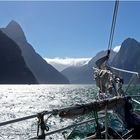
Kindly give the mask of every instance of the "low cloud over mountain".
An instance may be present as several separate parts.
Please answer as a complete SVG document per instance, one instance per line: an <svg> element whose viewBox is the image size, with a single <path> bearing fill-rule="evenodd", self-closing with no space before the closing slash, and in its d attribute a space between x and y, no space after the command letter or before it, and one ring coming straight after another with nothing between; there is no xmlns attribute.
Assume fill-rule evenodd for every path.
<svg viewBox="0 0 140 140"><path fill-rule="evenodd" d="M45 60L59 71L61 71L68 67L73 66L82 66L88 63L91 59L92 58L61 58L58 57L54 58L45 58Z"/></svg>
<svg viewBox="0 0 140 140"><path fill-rule="evenodd" d="M119 52L119 51L121 47L121 45L119 46L117 46L113 48L114 53L115 52Z"/></svg>

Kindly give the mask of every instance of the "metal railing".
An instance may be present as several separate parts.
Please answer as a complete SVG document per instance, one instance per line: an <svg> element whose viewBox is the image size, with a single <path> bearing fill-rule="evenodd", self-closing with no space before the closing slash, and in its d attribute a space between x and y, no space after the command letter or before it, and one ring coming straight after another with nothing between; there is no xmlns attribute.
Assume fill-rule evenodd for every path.
<svg viewBox="0 0 140 140"><path fill-rule="evenodd" d="M107 111L114 108L115 107L120 106L125 103L124 102L124 100L128 97L116 97L111 99L105 100L103 100L98 102L96 101L92 103L84 104L81 105L59 109L55 109L51 111L44 111L40 113L33 115L28 116L4 122L2 122L1 121L0 126L3 126L14 123L26 120L36 118L40 119L39 116L41 113L42 117L42 118L46 115L58 115L63 118L69 118L74 117L78 115L83 115L94 111L98 112L103 110L105 111L105 115L99 117L99 119L105 119L104 123L105 125L105 129L104 131L106 140L108 137L108 120ZM81 125L87 123L96 121L95 120L95 118L92 119L88 120L78 123L67 126L63 128L45 133L44 134L44 139L46 135L47 136L63 131L67 129L70 129ZM140 105L140 102L134 99L132 99L132 100ZM37 139L39 136L31 138L32 139ZM43 131L44 131L41 127L39 128ZM70 116L67 116L67 114L69 115L70 113ZM139 96L134 96L137 97Z"/></svg>
<svg viewBox="0 0 140 140"><path fill-rule="evenodd" d="M58 133L65 130L69 129L74 128L83 124L90 123L90 122L94 122L95 120L95 118L88 120L78 123L71 125L70 125L66 127L62 128L49 132L45 134L45 136L54 135L52 134ZM105 118L105 116L100 116L99 119L101 119ZM39 137L32 137L34 138L30 138L32 139L36 139Z"/></svg>

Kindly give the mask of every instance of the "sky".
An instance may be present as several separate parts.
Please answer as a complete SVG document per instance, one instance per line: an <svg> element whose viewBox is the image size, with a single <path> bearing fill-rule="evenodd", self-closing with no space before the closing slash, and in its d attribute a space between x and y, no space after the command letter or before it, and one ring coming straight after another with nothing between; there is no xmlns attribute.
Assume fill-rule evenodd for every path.
<svg viewBox="0 0 140 140"><path fill-rule="evenodd" d="M44 58L54 59L55 58L90 58L94 57L97 52L107 49L110 31L111 25L114 6L114 1L0 1L0 27L5 27L12 20L17 21L21 26L25 34L28 41L40 55ZM134 38L138 41L140 41L140 1L120 1L114 37L113 43L113 47L120 46L125 39L129 37Z"/></svg>

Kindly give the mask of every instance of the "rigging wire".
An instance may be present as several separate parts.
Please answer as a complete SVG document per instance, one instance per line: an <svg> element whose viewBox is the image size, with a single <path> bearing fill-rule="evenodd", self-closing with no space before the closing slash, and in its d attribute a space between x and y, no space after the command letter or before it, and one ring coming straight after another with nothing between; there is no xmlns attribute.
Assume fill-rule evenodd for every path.
<svg viewBox="0 0 140 140"><path fill-rule="evenodd" d="M109 38L108 47L108 56L112 47L112 45L114 34L116 22L117 14L118 12L119 0L116 0L114 8L114 10L112 22L110 34Z"/></svg>

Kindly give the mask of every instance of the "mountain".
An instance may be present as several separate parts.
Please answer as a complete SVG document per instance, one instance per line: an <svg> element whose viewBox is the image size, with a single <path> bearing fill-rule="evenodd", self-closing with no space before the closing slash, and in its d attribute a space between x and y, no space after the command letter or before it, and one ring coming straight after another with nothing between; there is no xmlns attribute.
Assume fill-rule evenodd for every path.
<svg viewBox="0 0 140 140"><path fill-rule="evenodd" d="M93 77L92 73L94 72L92 72L93 70L87 66L89 65L87 64L83 66L72 66L67 68L62 71L62 74L66 76L69 80L71 84L92 84L93 82Z"/></svg>
<svg viewBox="0 0 140 140"><path fill-rule="evenodd" d="M83 66L78 67L78 66L69 67L63 70L62 73L64 75L68 78L71 84L91 84L95 82L94 79L93 67L95 67L95 64L96 60L97 60L103 56L105 56L107 53L107 51L102 51L100 52L88 62L89 63ZM114 51L111 51L110 59L110 63L112 61L116 54Z"/></svg>
<svg viewBox="0 0 140 140"><path fill-rule="evenodd" d="M17 43L21 50L26 64L28 67L32 72L37 80L38 80L39 84L68 84L69 82L67 78L59 72L52 66L45 61L38 53L36 53L32 46L28 43L24 33L22 29L18 23L14 21L11 21L7 26L6 28L2 28L1 30L9 37Z"/></svg>
<svg viewBox="0 0 140 140"><path fill-rule="evenodd" d="M117 68L124 69L130 71L135 71L139 73L140 73L140 43L134 39L130 38L128 38L122 42L121 47L118 53L111 51L111 53L109 61L110 65L115 67ZM102 51L98 53L97 54L97 55L90 60L88 64L80 67L72 67L66 68L66 69L62 71L62 75L63 74L69 79L70 83L75 84L89 84L94 83L93 76L94 75L92 67L95 67L95 62L100 58L103 56L104 56L108 53L106 51ZM123 78L125 83L127 84L132 76L132 74L125 73L121 72L119 72L119 75ZM137 81L140 82L140 79Z"/></svg>
<svg viewBox="0 0 140 140"><path fill-rule="evenodd" d="M118 53L115 57L113 61L112 60L112 65L115 67L131 71L135 71L139 73L140 73L140 43L134 39L130 38L125 39L121 45L120 51ZM123 79L127 82L126 83L130 80L130 76L133 76L129 74L122 73L121 76L125 78Z"/></svg>
<svg viewBox="0 0 140 140"><path fill-rule="evenodd" d="M32 73L26 65L22 56L21 51L15 42L6 35L0 30L0 84L37 84L37 80L36 79Z"/></svg>

